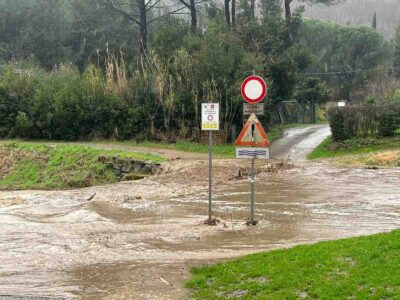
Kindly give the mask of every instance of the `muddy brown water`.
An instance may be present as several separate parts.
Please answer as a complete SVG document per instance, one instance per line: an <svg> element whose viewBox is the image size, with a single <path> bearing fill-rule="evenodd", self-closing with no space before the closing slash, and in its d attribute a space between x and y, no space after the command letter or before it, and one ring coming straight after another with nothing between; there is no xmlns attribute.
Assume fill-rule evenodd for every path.
<svg viewBox="0 0 400 300"><path fill-rule="evenodd" d="M284 172L259 174L257 178L256 215L260 223L255 227L244 226L249 210L249 182L232 177L240 166L247 165L248 161L216 160L215 165L217 181L214 212L223 222L215 227L202 226L207 214L207 164L202 155L198 157L169 163L170 173L139 181L72 191L40 191L0 192L0 201L14 204L0 207L0 295L12 299L31 297L103 299L186 299L190 296L181 284L189 277L189 267L237 257L246 254L299 244L389 231L400 227L400 169L373 170L333 167L323 163L298 162L296 168ZM311 146L330 134L325 125L288 131L286 148L281 140L271 151L274 155L284 157L290 153L300 162L307 152L299 144ZM97 193L93 201L86 201L93 193Z"/></svg>

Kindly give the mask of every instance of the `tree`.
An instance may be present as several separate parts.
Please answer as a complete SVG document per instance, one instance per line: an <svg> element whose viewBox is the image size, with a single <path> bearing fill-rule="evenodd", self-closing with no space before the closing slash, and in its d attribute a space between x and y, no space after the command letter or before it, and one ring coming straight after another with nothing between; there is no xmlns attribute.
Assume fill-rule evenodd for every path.
<svg viewBox="0 0 400 300"><path fill-rule="evenodd" d="M0 2L0 16L2 21L0 27L0 48L6 58L10 58L25 59L33 57L49 70L61 60L66 60L70 51L69 45L66 45L70 30L69 24L66 15L66 7L64 1L60 0L11 1L7 0Z"/></svg>
<svg viewBox="0 0 400 300"><path fill-rule="evenodd" d="M282 10L282 4L281 0L262 0L261 3L261 7L263 18L263 19L280 18L283 11Z"/></svg>
<svg viewBox="0 0 400 300"><path fill-rule="evenodd" d="M232 1L231 10L232 25L232 29L235 30L236 26L236 0L230 0Z"/></svg>
<svg viewBox="0 0 400 300"><path fill-rule="evenodd" d="M343 0L299 0L299 2L313 4L332 5L334 5L340 2L345 1ZM292 0L284 0L285 12L285 16L287 21L291 21L290 20L292 16L291 7L291 3L294 1Z"/></svg>
<svg viewBox="0 0 400 300"><path fill-rule="evenodd" d="M397 78L400 78L400 24L399 24L396 30L395 43L395 48L394 52L393 61L394 73Z"/></svg>
<svg viewBox="0 0 400 300"><path fill-rule="evenodd" d="M130 20L112 10L108 9L97 0L68 0L69 4L68 8L71 25L71 33L67 42L71 48L71 59L78 67L82 73L87 66L92 63L103 67L107 53L123 53L125 58L130 60L139 47L137 39L132 39L132 35L138 35L138 28L132 25Z"/></svg>
<svg viewBox="0 0 400 300"><path fill-rule="evenodd" d="M227 22L229 29L231 26L231 15L230 6L229 4L231 0L224 0L224 6L226 22Z"/></svg>
<svg viewBox="0 0 400 300"><path fill-rule="evenodd" d="M186 25L189 25L181 18L173 16L168 16L160 21L159 25L154 31L152 35L151 42L152 49L157 55L157 56L166 61L172 60L174 55L176 51L182 48L185 39L188 35L190 28Z"/></svg>
<svg viewBox="0 0 400 300"><path fill-rule="evenodd" d="M28 3L20 1L8 0L0 1L0 59L7 61L13 58L18 59L26 56L23 50L20 45L23 37L21 33L23 32L26 26L27 20L25 16L29 14L30 9L32 5Z"/></svg>
<svg viewBox="0 0 400 300"><path fill-rule="evenodd" d="M196 4L195 0L189 0L189 3L188 0L177 0L181 3L188 9L189 9L191 17L191 27L192 33L196 33L197 29L197 13Z"/></svg>
<svg viewBox="0 0 400 300"><path fill-rule="evenodd" d="M388 63L388 57L391 57L391 48L389 44L382 35L375 30L366 26L350 25L339 25L329 22L325 22L317 20L305 20L301 28L298 38L301 45L310 49L315 58L315 62L308 71L311 73L320 73L331 88L336 90L336 96L342 99L349 99L352 92L356 87L363 84L374 72L358 72L362 70L375 69Z"/></svg>
<svg viewBox="0 0 400 300"><path fill-rule="evenodd" d="M375 11L374 13L372 25L372 28L377 29L377 16Z"/></svg>
<svg viewBox="0 0 400 300"><path fill-rule="evenodd" d="M123 0L99 0L108 8L123 16L135 24L139 26L139 52L141 60L141 65L143 65L147 54L148 32L148 25L169 15L178 14L187 7L190 11L191 17L191 24L192 32L195 32L197 27L197 18L196 5L207 0L199 0L199 2L195 2L195 0L178 0L184 6L168 10L170 7L162 7L156 6L160 4L161 0L138 0L129 0L128 6ZM157 16L152 12L156 8L163 9L163 8L167 9L167 11L163 14Z"/></svg>
<svg viewBox="0 0 400 300"><path fill-rule="evenodd" d="M316 77L309 77L300 81L300 84L296 87L295 98L303 107L303 123L304 121L306 106L308 106L311 108L312 118L312 123L316 123L316 105L319 104L324 103L328 101L330 96L330 92L326 86L321 80L320 78Z"/></svg>

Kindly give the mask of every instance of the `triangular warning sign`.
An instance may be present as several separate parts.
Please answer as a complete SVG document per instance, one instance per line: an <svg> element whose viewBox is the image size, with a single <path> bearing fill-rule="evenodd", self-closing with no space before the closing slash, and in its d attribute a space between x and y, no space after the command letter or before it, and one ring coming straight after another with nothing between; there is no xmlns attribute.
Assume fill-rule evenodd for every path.
<svg viewBox="0 0 400 300"><path fill-rule="evenodd" d="M235 142L236 146L265 147L269 147L270 143L266 134L260 122L254 113L253 113L248 120L245 125L243 129Z"/></svg>

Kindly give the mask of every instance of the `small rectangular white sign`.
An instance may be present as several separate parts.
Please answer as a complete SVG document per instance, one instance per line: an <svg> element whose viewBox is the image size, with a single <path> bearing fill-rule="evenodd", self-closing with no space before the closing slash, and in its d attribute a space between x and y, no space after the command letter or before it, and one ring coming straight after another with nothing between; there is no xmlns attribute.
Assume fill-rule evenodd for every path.
<svg viewBox="0 0 400 300"><path fill-rule="evenodd" d="M270 153L269 148L265 147L266 148L250 147L239 147L241 148L236 148L236 158L241 159L249 159L247 158L254 159L269 159L270 157Z"/></svg>
<svg viewBox="0 0 400 300"><path fill-rule="evenodd" d="M259 116L262 115L264 115L264 103L260 103L254 104L244 103L243 106L243 116L250 115L253 113Z"/></svg>
<svg viewBox="0 0 400 300"><path fill-rule="evenodd" d="M220 114L219 103L203 103L202 106L202 130L205 131L218 131L220 126L219 124L220 122Z"/></svg>

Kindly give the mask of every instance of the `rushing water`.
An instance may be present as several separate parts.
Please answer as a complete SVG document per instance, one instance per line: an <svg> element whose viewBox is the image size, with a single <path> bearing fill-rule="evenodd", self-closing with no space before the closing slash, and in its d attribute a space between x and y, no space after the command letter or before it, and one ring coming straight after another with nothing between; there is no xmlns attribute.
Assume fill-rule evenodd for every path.
<svg viewBox="0 0 400 300"><path fill-rule="evenodd" d="M0 200L17 196L24 199L23 204L0 208L0 295L18 297L35 296L57 298L80 298L183 299L188 297L181 283L188 275L189 266L242 255L248 253L312 242L388 231L400 227L400 169L371 170L333 167L318 163L304 163L300 167L281 173L263 173L258 176L256 186L256 216L260 223L255 227L248 227L244 225L249 213L249 182L245 180L230 181L217 186L214 207L214 213L224 221L215 228L202 225L207 213L206 189L184 196L160 195L143 199L139 197L122 200L117 196L129 187L133 191L136 185L121 185L95 188L91 190L103 193L107 199L97 198L88 202L81 192L74 191L54 192L0 192ZM313 137L323 135L320 128L312 133ZM156 183L143 181L145 186L152 186ZM295 144L304 143L305 136Z"/></svg>

